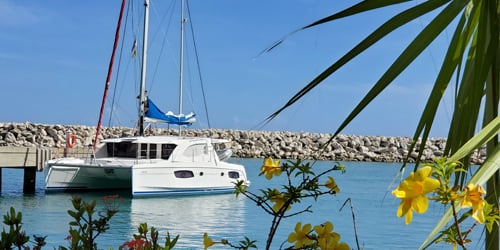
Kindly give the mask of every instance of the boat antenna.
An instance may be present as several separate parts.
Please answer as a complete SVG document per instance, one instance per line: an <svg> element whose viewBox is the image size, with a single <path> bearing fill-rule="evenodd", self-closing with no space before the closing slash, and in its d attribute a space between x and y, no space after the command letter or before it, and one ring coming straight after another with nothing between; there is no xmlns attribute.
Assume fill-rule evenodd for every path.
<svg viewBox="0 0 500 250"><path fill-rule="evenodd" d="M112 71L114 60L115 54L118 44L121 24L126 0L122 0L118 22L115 34L115 38L114 42L113 49L109 64L107 77L106 79L104 92L98 121L95 138L93 144L93 151L95 152L98 140L98 137L100 133L103 114L108 92L111 79Z"/></svg>
<svg viewBox="0 0 500 250"><path fill-rule="evenodd" d="M140 87L139 106L139 135L144 137L144 119L146 111L146 104L147 100L146 91L146 63L147 57L148 33L149 11L149 0L144 0L144 20L143 41L142 56L141 79Z"/></svg>
<svg viewBox="0 0 500 250"><path fill-rule="evenodd" d="M182 0L181 3L181 12L180 39L180 59L179 80L179 115L183 114L182 113L182 109L183 97L182 99L183 93L183 81L184 51L184 25L186 21L184 14L184 0ZM181 125L178 126L179 130L179 137L181 134Z"/></svg>

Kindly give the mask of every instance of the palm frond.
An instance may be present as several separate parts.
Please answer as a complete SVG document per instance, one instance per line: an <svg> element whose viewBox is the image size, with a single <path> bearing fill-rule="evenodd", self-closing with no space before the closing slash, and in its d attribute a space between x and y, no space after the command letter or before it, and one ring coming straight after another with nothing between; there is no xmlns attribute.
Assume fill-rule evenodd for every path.
<svg viewBox="0 0 500 250"><path fill-rule="evenodd" d="M264 123L271 121L273 119L283 111L292 105L328 77L354 58L356 57L379 41L390 33L411 21L436 9L446 4L449 0L430 0L406 10L391 18L359 43L352 49L321 73L298 92L284 105L265 119ZM348 123L349 118L343 123L342 128ZM314 26L312 24L304 27L310 27ZM332 16L340 15L337 13ZM393 73L394 69L389 72ZM339 16L343 17L345 16L341 15Z"/></svg>

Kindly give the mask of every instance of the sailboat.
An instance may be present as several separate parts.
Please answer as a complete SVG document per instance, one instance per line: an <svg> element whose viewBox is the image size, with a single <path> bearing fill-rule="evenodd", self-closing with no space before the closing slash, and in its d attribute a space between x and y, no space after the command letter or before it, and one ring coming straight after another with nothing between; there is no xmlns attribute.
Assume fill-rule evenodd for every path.
<svg viewBox="0 0 500 250"><path fill-rule="evenodd" d="M145 88L149 6L149 0L144 0L144 26L142 56L141 78L139 98L139 112L138 135L126 137L102 139L98 145L95 139L94 152L91 157L81 158L68 157L49 160L45 164L44 168L45 178L45 188L47 192L58 191L78 191L124 189L131 190L132 196L146 196L169 195L226 193L234 191L235 183L240 182L250 185L243 165L227 162L231 154L230 149L220 150L217 145L227 143L228 140L219 139L181 136L183 135L170 136L144 135L145 124L152 122L163 122L180 126L194 123L196 119L193 113L182 115L182 98L180 98L179 114L174 114L170 112L164 113L147 96ZM182 13L184 8L184 0L182 0ZM100 130L100 120L96 130Z"/></svg>

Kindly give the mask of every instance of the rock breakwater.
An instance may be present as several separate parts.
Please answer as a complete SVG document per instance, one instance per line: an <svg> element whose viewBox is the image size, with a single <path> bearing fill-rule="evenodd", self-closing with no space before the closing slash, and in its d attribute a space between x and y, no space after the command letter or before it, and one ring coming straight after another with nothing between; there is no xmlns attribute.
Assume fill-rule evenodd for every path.
<svg viewBox="0 0 500 250"><path fill-rule="evenodd" d="M331 134L326 134L303 132L259 131L211 129L201 130L188 129L183 131L184 136L204 136L221 139L227 139L231 141L230 148L234 151L234 156L244 158L264 158L269 156L279 159L311 159L345 161L401 162L408 153L408 149L411 143L411 137L362 136L348 135L340 135L335 138L326 147L322 146L331 139ZM33 124L35 123L0 123L0 146L11 146L63 148L66 146L66 134L70 132L76 135L76 147L90 147L95 136L95 126ZM430 161L434 158L442 156L446 141L442 138L432 138L426 142L423 156L425 161ZM99 139L134 135L134 129L123 127L103 127ZM161 135L176 134L178 130L170 129L152 129L147 133ZM482 162L486 152L482 150L472 157L472 162L477 164ZM410 161L414 161L419 152L412 152Z"/></svg>

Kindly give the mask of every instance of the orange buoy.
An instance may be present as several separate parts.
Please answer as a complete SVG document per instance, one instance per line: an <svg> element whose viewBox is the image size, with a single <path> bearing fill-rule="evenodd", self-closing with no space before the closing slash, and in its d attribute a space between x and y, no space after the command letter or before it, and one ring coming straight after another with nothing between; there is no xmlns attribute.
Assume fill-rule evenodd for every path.
<svg viewBox="0 0 500 250"><path fill-rule="evenodd" d="M76 144L76 138L75 134L71 133L68 136L67 141L67 145L69 148L73 148Z"/></svg>

